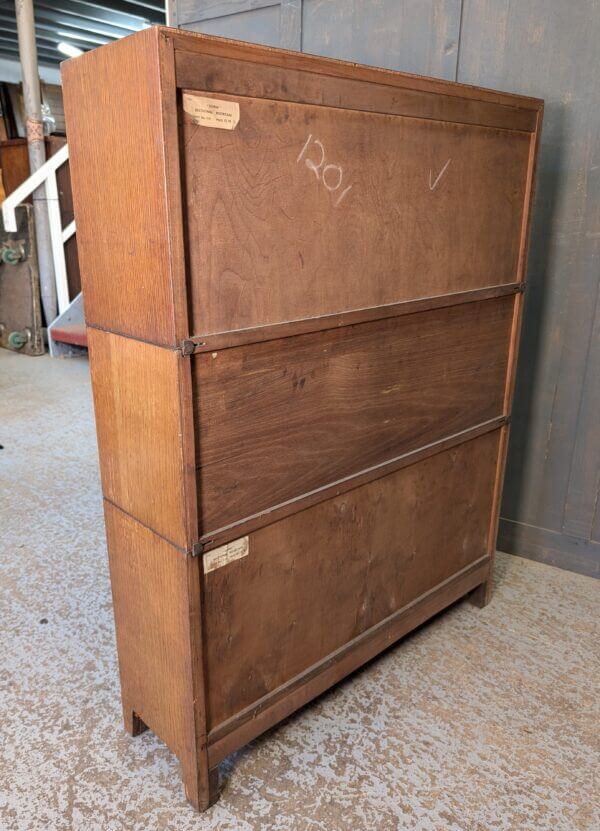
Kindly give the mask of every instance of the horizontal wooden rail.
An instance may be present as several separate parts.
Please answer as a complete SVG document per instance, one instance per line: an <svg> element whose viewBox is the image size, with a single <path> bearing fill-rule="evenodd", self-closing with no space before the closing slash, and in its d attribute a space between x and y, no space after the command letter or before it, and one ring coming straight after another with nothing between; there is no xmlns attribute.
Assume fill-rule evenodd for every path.
<svg viewBox="0 0 600 831"><path fill-rule="evenodd" d="M326 499L332 498L393 472L499 428L507 424L510 419L506 416L502 415L393 458L272 507L227 526L208 532L199 538L203 553L314 505Z"/></svg>
<svg viewBox="0 0 600 831"><path fill-rule="evenodd" d="M289 72L298 71L317 74L320 78L350 79L390 87L396 90L406 90L458 98L476 102L494 104L507 107L537 111L542 103L540 99L437 78L433 78L377 67L362 65L349 61L297 52L280 50L257 44L208 35L165 28L160 28L163 39L173 41L177 70L181 58L196 53L203 57L210 55L258 64L262 67L283 67ZM181 84L182 80L178 75L176 83Z"/></svg>
<svg viewBox="0 0 600 831"><path fill-rule="evenodd" d="M252 343L261 342L347 326L463 304L501 297L520 292L525 286L521 283L516 282L507 284L493 286L406 301L309 318L226 332L194 336L184 341L182 347L184 354L210 352Z"/></svg>

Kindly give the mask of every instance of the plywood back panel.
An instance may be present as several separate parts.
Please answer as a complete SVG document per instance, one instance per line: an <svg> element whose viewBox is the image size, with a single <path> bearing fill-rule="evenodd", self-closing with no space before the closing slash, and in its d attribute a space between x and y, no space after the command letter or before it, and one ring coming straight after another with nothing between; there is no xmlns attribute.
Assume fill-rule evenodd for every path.
<svg viewBox="0 0 600 831"><path fill-rule="evenodd" d="M204 615L206 630L209 727L213 728L429 590L465 566L485 555L500 432L493 432L250 534L248 555L207 573L204 578Z"/></svg>
<svg viewBox="0 0 600 831"><path fill-rule="evenodd" d="M194 123L186 113L183 118L184 170L188 222L190 299L194 334L211 333L299 319L515 281L530 136L525 133L370 113L221 95L221 99L240 102L240 122L234 130L215 129Z"/></svg>
<svg viewBox="0 0 600 831"><path fill-rule="evenodd" d="M204 534L292 498L503 414L504 387L514 298L509 296L455 307L198 355L193 358L199 475L200 523Z"/></svg>

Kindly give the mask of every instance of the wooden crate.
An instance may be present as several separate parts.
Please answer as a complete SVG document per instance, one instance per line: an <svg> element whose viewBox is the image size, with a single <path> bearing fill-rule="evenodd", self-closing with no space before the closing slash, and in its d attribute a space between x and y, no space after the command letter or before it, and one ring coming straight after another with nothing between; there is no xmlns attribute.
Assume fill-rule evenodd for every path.
<svg viewBox="0 0 600 831"><path fill-rule="evenodd" d="M84 289L125 720L129 732L152 728L180 758L187 796L195 807L205 809L218 795L218 762L469 591L480 605L488 601L520 323L530 209L542 101L155 27L62 64L79 250Z"/></svg>

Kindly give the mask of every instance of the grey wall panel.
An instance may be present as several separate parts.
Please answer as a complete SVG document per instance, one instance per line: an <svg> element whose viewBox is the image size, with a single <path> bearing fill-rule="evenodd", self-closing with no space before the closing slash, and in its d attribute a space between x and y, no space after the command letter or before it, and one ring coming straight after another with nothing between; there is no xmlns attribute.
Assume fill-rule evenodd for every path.
<svg viewBox="0 0 600 831"><path fill-rule="evenodd" d="M597 286L594 321L590 336L585 363L585 374L582 394L577 421L575 447L571 465L570 477L565 508L563 529L565 533L600 542L600 512L598 508L600 501L600 278ZM583 233L578 256L578 266L585 269L588 262L592 271L600 274L600 114L596 112L596 116L592 121L590 137L591 154L586 166L588 173L585 179L587 194L585 214L582 218ZM583 298L591 309L594 305L590 296Z"/></svg>
<svg viewBox="0 0 600 831"><path fill-rule="evenodd" d="M303 0L282 0L280 7L280 46L284 48L302 51L302 10Z"/></svg>
<svg viewBox="0 0 600 831"><path fill-rule="evenodd" d="M594 539L600 543L597 524L600 489L600 455L598 451L597 438L600 422L600 289L597 296L595 320L590 339L581 403L578 416L574 451L571 466L568 490L564 513L563 531L568 534L585 539ZM595 206L596 210L600 209L600 199Z"/></svg>
<svg viewBox="0 0 600 831"><path fill-rule="evenodd" d="M278 6L281 0L178 0L178 15L180 24L220 18L271 6Z"/></svg>
<svg viewBox="0 0 600 831"><path fill-rule="evenodd" d="M180 27L195 31L300 51L301 47L301 22L302 0L228 0L174 0L176 5L175 14Z"/></svg>
<svg viewBox="0 0 600 831"><path fill-rule="evenodd" d="M392 69L455 80L461 5L460 0L304 0L302 18L302 48L305 52L369 64Z"/></svg>
<svg viewBox="0 0 600 831"><path fill-rule="evenodd" d="M592 531L591 535L592 541L598 544L600 549L600 482L599 485L598 497L596 502L594 520L593 519ZM600 561L600 554L599 559Z"/></svg>
<svg viewBox="0 0 600 831"><path fill-rule="evenodd" d="M265 45L280 46L280 9L279 5L255 9L221 17L205 19L198 22L186 23L185 28L194 31L236 39L244 40Z"/></svg>
<svg viewBox="0 0 600 831"><path fill-rule="evenodd" d="M569 535L519 523L504 519L500 525L498 540L498 548L503 551L514 552L520 555L543 563L568 569L591 577L600 578L600 544Z"/></svg>
<svg viewBox="0 0 600 831"><path fill-rule="evenodd" d="M600 111L599 59L600 15L596 0L529 0L520 4L504 0L464 0L457 80L544 97L546 103L529 266L529 284L502 513L504 519L570 537L590 539L596 493L590 490L600 453L600 420L590 416L597 396L591 389L594 373L586 372L588 357L592 357L600 259L600 160L598 154Z"/></svg>

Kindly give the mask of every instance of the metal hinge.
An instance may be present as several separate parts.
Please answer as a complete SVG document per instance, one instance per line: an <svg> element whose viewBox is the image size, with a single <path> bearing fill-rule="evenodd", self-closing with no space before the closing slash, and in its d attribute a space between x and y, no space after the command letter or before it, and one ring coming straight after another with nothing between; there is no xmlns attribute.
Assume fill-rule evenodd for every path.
<svg viewBox="0 0 600 831"><path fill-rule="evenodd" d="M205 345L205 342L197 342L191 339L183 339L180 344L178 348L181 352L184 357L189 356L194 353L196 349L200 347Z"/></svg>
<svg viewBox="0 0 600 831"><path fill-rule="evenodd" d="M193 544L190 552L190 556L195 557L201 556L203 552L204 546L202 542L198 542Z"/></svg>
<svg viewBox="0 0 600 831"><path fill-rule="evenodd" d="M179 349L184 357L189 356L195 351L196 345L191 339L185 339L181 341Z"/></svg>

